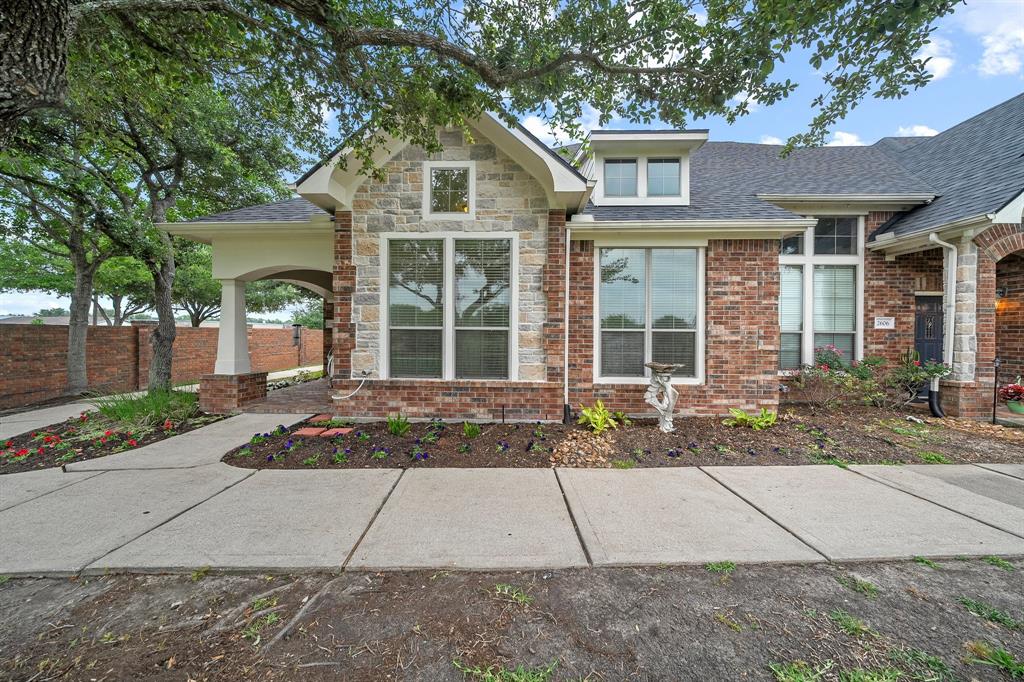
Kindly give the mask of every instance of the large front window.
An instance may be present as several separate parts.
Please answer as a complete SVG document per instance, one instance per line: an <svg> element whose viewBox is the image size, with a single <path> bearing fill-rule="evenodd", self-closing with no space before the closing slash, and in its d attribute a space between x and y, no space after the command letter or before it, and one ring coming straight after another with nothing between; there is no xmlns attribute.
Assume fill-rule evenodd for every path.
<svg viewBox="0 0 1024 682"><path fill-rule="evenodd" d="M388 343L388 375L392 377L480 379L509 379L514 313L512 307L513 240L506 238L449 238L442 239L392 239L387 241L388 285L387 317Z"/></svg>
<svg viewBox="0 0 1024 682"><path fill-rule="evenodd" d="M780 259L780 295L779 299L780 343L779 361L781 370L792 370L813 362L815 349L833 345L848 363L858 358L859 349L858 282L862 243L858 217L820 217L816 225L805 232L783 239Z"/></svg>
<svg viewBox="0 0 1024 682"><path fill-rule="evenodd" d="M600 248L599 257L599 376L603 378L638 378L646 375L645 363L653 361L681 365L675 376L696 378L698 361L699 271L699 253L697 249Z"/></svg>

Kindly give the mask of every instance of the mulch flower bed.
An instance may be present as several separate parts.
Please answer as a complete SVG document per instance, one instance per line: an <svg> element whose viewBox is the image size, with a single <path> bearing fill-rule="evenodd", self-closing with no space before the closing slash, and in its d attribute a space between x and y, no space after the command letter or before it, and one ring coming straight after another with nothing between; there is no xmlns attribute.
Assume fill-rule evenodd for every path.
<svg viewBox="0 0 1024 682"><path fill-rule="evenodd" d="M84 412L77 417L27 433L16 436L0 442L0 475L62 466L68 463L93 459L141 447L181 434L222 419L223 415L200 415L177 422L167 420L155 427L121 429L116 423L95 412Z"/></svg>
<svg viewBox="0 0 1024 682"><path fill-rule="evenodd" d="M676 432L664 435L653 420L641 420L596 437L582 426L554 424L483 424L466 427L460 422L412 423L402 436L391 432L385 422L355 424L323 418L253 436L251 441L227 454L223 461L238 467L261 469L454 467L546 467L559 466L613 468L719 465L884 464L925 463L1024 462L1024 432L965 420L924 418L922 414L900 413L871 408L845 408L841 411L815 412L805 408L784 408L776 425L760 431L723 425L720 417L676 418Z"/></svg>

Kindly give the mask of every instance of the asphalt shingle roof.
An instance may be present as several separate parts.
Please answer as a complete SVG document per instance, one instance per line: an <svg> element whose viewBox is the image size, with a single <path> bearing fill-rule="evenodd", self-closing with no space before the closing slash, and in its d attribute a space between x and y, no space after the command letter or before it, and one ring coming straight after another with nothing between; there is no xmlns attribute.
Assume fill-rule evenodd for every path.
<svg viewBox="0 0 1024 682"><path fill-rule="evenodd" d="M661 220L767 219L796 218L796 214L758 198L757 194L806 194L815 195L933 193L931 186L896 163L880 149L864 146L805 148L794 150L787 158L780 158L781 146L733 142L708 142L690 155L690 206L589 206L584 211L600 221Z"/></svg>
<svg viewBox="0 0 1024 682"><path fill-rule="evenodd" d="M303 198L297 197L287 200L260 205L241 208L202 217L190 222L198 223L213 222L264 222L287 221L308 221L311 216L327 212Z"/></svg>
<svg viewBox="0 0 1024 682"><path fill-rule="evenodd" d="M997 211L1024 189L1024 92L935 136L898 151L889 146L877 145L897 162L935 187L938 198L931 203L896 217L876 231L875 236L886 231L901 236L927 231L958 220Z"/></svg>

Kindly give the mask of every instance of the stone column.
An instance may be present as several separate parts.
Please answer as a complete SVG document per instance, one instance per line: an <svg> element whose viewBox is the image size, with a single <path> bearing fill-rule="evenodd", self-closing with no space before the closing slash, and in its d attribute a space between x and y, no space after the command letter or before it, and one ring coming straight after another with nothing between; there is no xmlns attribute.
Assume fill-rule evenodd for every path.
<svg viewBox="0 0 1024 682"><path fill-rule="evenodd" d="M216 375L235 375L246 374L251 371L251 366L248 348L248 337L245 310L245 282L230 279L221 281L222 291L217 355L214 371Z"/></svg>
<svg viewBox="0 0 1024 682"><path fill-rule="evenodd" d="M971 238L964 238L958 245L958 252L956 278L954 335L953 344L953 372L949 379L958 382L973 382L975 377L977 358L977 286L979 253L978 248Z"/></svg>

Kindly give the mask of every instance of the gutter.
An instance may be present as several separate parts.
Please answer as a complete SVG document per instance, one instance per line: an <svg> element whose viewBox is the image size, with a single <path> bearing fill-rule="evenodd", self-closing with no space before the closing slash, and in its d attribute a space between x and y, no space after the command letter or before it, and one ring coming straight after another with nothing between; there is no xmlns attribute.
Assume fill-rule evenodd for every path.
<svg viewBox="0 0 1024 682"><path fill-rule="evenodd" d="M936 232L931 232L928 238L928 242L941 247L945 250L946 264L945 270L946 280L945 286L944 317L943 362L951 368L953 361L953 344L955 329L956 292L956 272L958 260L958 249L955 245L941 240ZM939 380L934 378L929 388L929 406L934 416L941 417L945 416L938 399Z"/></svg>

